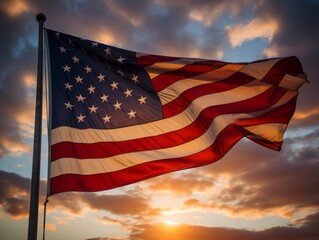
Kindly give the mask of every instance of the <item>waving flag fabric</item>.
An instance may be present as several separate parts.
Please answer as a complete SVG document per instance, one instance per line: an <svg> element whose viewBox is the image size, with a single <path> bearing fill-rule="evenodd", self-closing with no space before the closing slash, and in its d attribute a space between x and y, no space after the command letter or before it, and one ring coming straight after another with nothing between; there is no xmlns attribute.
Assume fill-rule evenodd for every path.
<svg viewBox="0 0 319 240"><path fill-rule="evenodd" d="M67 191L100 191L122 186L173 171L201 166L217 161L224 156L236 142L245 137L269 148L279 150L282 144L284 132L294 112L299 87L305 82L302 66L296 57L269 59L248 63L228 63L220 61L190 58L170 57L137 53L46 29L48 46L50 87L50 130L51 140L50 195Z"/></svg>

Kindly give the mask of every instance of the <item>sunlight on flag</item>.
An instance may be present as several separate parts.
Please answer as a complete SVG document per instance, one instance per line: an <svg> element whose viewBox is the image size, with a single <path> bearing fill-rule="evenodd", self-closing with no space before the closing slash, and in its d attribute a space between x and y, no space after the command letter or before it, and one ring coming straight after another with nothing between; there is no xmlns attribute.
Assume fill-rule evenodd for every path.
<svg viewBox="0 0 319 240"><path fill-rule="evenodd" d="M305 82L302 66L296 57L270 59L249 63L230 63L206 59L171 57L141 53L125 50L46 29L49 55L50 79L50 114L51 152L50 195L67 191L100 191L125 185L173 171L202 166L216 161L223 157L238 140L246 137L266 147L279 151L283 140L283 135L294 112L299 87Z"/></svg>

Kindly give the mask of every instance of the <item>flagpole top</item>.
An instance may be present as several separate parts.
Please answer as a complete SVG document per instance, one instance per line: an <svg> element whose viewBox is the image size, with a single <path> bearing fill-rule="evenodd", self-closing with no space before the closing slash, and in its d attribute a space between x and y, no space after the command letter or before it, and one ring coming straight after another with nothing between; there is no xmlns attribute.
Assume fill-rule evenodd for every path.
<svg viewBox="0 0 319 240"><path fill-rule="evenodd" d="M45 22L46 18L46 15L43 13L38 13L36 16L36 18L39 23L42 22L42 23Z"/></svg>

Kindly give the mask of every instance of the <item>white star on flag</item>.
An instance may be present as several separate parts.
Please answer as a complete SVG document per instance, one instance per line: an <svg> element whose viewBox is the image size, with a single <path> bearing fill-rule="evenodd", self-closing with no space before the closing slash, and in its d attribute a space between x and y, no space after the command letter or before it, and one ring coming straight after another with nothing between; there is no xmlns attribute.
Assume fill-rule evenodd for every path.
<svg viewBox="0 0 319 240"><path fill-rule="evenodd" d="M110 53L111 50L108 46L104 51L106 55L107 57L107 55L111 55L111 51Z"/></svg>
<svg viewBox="0 0 319 240"><path fill-rule="evenodd" d="M91 84L89 88L86 88L89 90L89 94L94 93L95 93L95 86L94 88Z"/></svg>
<svg viewBox="0 0 319 240"><path fill-rule="evenodd" d="M77 96L76 97L78 101L79 103L79 101L84 102L84 99L85 101L86 97L84 97L80 94L81 95Z"/></svg>
<svg viewBox="0 0 319 240"><path fill-rule="evenodd" d="M134 91L132 90L127 89L124 93L126 96L126 98L130 96L132 96L132 94L130 94Z"/></svg>
<svg viewBox="0 0 319 240"><path fill-rule="evenodd" d="M88 66L85 67L86 73L91 73L92 72L92 68Z"/></svg>
<svg viewBox="0 0 319 240"><path fill-rule="evenodd" d="M140 103L141 106L143 103L146 104L146 101L145 101L147 97L145 97L141 96L138 100Z"/></svg>
<svg viewBox="0 0 319 240"><path fill-rule="evenodd" d="M82 83L83 78L82 78L78 75L79 76L75 77L76 83L80 83L78 82Z"/></svg>
<svg viewBox="0 0 319 240"><path fill-rule="evenodd" d="M113 83L109 85L112 87L112 90L117 89L118 89L118 86L116 85L120 84L113 81Z"/></svg>
<svg viewBox="0 0 319 240"><path fill-rule="evenodd" d="M83 122L84 122L84 118L87 117L81 114L76 118L78 119L78 123Z"/></svg>
<svg viewBox="0 0 319 240"><path fill-rule="evenodd" d="M70 72L71 67L70 67L67 65L63 66L64 72L67 72L65 71Z"/></svg>
<svg viewBox="0 0 319 240"><path fill-rule="evenodd" d="M67 48L66 50L62 45L61 47L59 47L61 53L64 52L62 53L66 53Z"/></svg>
<svg viewBox="0 0 319 240"><path fill-rule="evenodd" d="M103 92L103 96L99 98L102 99L102 103L107 102L108 102L108 98L109 96L104 94Z"/></svg>
<svg viewBox="0 0 319 240"><path fill-rule="evenodd" d="M117 101L116 100L116 104L112 105L115 107L115 110L121 109L121 107L122 103L120 103Z"/></svg>
<svg viewBox="0 0 319 240"><path fill-rule="evenodd" d="M110 120L111 116L109 116L106 114L104 118L102 118L104 121L104 123L109 122L110 122Z"/></svg>
<svg viewBox="0 0 319 240"><path fill-rule="evenodd" d="M94 113L92 112L96 113L96 110L99 108L94 106L94 104L92 107L88 107L90 111L90 113Z"/></svg>
<svg viewBox="0 0 319 240"><path fill-rule="evenodd" d="M69 101L68 103L64 103L66 107L66 109L71 109L72 111L72 107L75 105L72 105Z"/></svg>
<svg viewBox="0 0 319 240"><path fill-rule="evenodd" d="M74 62L75 63L79 63L79 59L80 60L77 56L76 56L72 57L72 58Z"/></svg>
<svg viewBox="0 0 319 240"><path fill-rule="evenodd" d="M102 44L61 33L58 39L54 31L46 29L49 54L50 96L51 125L49 130L52 136L51 151L50 195L70 191L78 191L91 192L111 189L170 172L206 165L222 158L240 139L245 137L273 150L280 150L283 139L283 133L294 112L299 88L306 80L300 61L295 57L266 59L250 63L230 63L208 59L172 57L139 53Z"/></svg>
<svg viewBox="0 0 319 240"><path fill-rule="evenodd" d="M74 86L72 85L70 85L68 81L67 83L64 83L65 87L65 89L69 89L71 92L71 88Z"/></svg>
<svg viewBox="0 0 319 240"><path fill-rule="evenodd" d="M124 58L121 56L119 56L121 57L117 59L118 62L122 64L124 63L122 62L126 59Z"/></svg>
<svg viewBox="0 0 319 240"><path fill-rule="evenodd" d="M136 111L131 110L128 114L129 115L129 119L133 118L131 117L135 118Z"/></svg>
<svg viewBox="0 0 319 240"><path fill-rule="evenodd" d="M130 79L136 84L138 84L139 80L138 82L138 75L134 75L133 73L133 77Z"/></svg>
<svg viewBox="0 0 319 240"><path fill-rule="evenodd" d="M100 73L98 77L97 77L99 80L99 82L104 81L105 81L105 75L104 75Z"/></svg>

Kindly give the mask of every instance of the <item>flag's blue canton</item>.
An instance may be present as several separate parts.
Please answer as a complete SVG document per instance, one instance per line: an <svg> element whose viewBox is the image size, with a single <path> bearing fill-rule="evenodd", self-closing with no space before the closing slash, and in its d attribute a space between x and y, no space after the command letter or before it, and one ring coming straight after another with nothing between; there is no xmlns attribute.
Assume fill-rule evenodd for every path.
<svg viewBox="0 0 319 240"><path fill-rule="evenodd" d="M50 67L51 74L52 108L52 129L61 126L67 126L84 129L89 128L117 128L132 125L141 124L146 122L155 121L162 118L162 107L159 99L152 86L150 78L144 69L140 66L136 65L136 56L135 52L125 50L82 39L72 36L47 30L47 34L52 36L48 38L50 49L49 53L51 58Z"/></svg>

